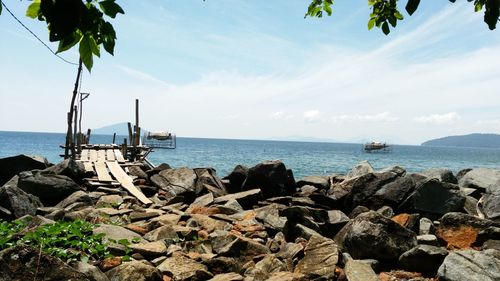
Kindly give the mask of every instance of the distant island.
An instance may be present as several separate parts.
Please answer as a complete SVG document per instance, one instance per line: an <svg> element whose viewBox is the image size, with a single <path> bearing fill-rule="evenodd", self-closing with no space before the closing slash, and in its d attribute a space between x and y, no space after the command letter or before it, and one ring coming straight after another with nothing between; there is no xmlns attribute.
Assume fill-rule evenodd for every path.
<svg viewBox="0 0 500 281"><path fill-rule="evenodd" d="M92 129L92 134L107 135L112 135L115 133L118 135L128 135L128 127L126 122L122 122L124 123L119 123L106 126L99 128Z"/></svg>
<svg viewBox="0 0 500 281"><path fill-rule="evenodd" d="M473 134L464 135L456 136L449 136L441 138L430 140L423 143L420 145L427 146L443 146L466 147L470 147L493 148L500 148L500 134L485 134L475 133Z"/></svg>

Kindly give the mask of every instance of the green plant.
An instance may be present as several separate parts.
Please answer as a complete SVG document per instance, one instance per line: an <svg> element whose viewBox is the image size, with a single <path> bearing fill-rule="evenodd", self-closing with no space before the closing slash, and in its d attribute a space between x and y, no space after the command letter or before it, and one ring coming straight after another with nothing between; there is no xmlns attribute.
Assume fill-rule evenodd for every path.
<svg viewBox="0 0 500 281"><path fill-rule="evenodd" d="M93 235L92 231L95 226L88 222L80 220L74 221L59 221L53 224L49 224L43 225L33 230L26 229L27 222L23 221L6 222L1 220L0 225L0 249L11 247L15 245L27 245L39 248L46 253L57 257L69 263L79 260L83 261L104 259L110 255L106 243L103 242L104 234Z"/></svg>

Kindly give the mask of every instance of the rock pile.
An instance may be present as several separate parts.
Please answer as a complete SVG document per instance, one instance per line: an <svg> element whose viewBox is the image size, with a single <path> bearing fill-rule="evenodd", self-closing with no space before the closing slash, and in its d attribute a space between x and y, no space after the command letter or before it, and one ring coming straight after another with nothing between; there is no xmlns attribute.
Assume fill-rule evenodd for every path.
<svg viewBox="0 0 500 281"><path fill-rule="evenodd" d="M362 162L346 175L312 176L295 181L292 171L279 161L266 161L250 168L239 165L228 175L220 180L212 168L172 168L165 164L151 170L136 166L130 169L134 182L154 203L148 206L143 205L120 188L85 186L82 180L85 176L78 164L69 161L42 170L20 171L0 188L0 215L5 221L27 216L38 217L40 222L81 219L98 224L93 233L103 233L109 241L129 240L134 242L127 249L117 244L109 244L115 256L92 264L78 262L68 265L59 260L22 245L0 251L0 279L5 281L32 278L35 263L44 280L212 280L223 281L252 280L383 280L445 280L450 281L469 280L500 281L500 170L482 169L469 169L455 175L446 169L435 169L412 175L398 166L376 171L366 162ZM122 257L129 254L133 260L125 261Z"/></svg>

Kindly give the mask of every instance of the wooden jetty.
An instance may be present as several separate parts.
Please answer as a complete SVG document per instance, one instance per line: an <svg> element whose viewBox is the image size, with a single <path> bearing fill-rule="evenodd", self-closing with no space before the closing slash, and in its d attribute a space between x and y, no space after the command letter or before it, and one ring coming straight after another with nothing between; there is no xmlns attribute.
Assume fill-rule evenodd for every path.
<svg viewBox="0 0 500 281"><path fill-rule="evenodd" d="M138 162L130 162L124 157L118 145L112 144L105 145L83 145L81 151L76 160L83 163L84 166L87 173L92 175L94 175L86 180L92 185L115 186L121 186L140 201L144 204L150 204L153 202L145 196L138 187L133 184L133 179L127 174L127 167L141 164Z"/></svg>

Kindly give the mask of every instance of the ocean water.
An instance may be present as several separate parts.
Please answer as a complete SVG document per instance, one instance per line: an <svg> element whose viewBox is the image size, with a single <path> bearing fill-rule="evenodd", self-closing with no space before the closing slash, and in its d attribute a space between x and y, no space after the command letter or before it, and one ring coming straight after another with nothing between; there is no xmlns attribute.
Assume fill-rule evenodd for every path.
<svg viewBox="0 0 500 281"><path fill-rule="evenodd" d="M445 147L394 145L391 152L383 153L368 153L363 151L362 144L323 143L278 141L184 138L177 137L177 149L162 150L158 149L151 153L148 159L155 164L166 163L174 167L214 167L220 177L227 175L236 165L241 164L251 167L265 160L273 160L278 159L284 162L287 168L292 169L296 179L310 175L328 175L334 173L345 173L362 160L368 160L376 170L396 165L404 167L407 171L416 172L435 167L444 167L456 172L462 169L480 167L500 168L500 149ZM65 134L55 133L6 132L0 131L0 158L21 154L45 156L51 163L58 163L61 159L60 155L64 151L58 146L64 143ZM113 136L95 135L91 137L91 143L111 143ZM118 141L124 137L117 137Z"/></svg>

